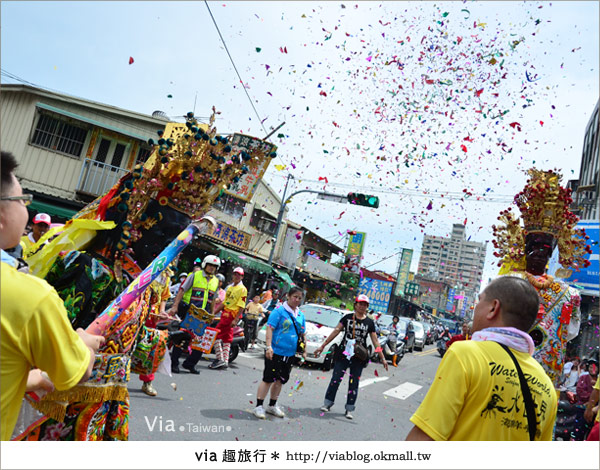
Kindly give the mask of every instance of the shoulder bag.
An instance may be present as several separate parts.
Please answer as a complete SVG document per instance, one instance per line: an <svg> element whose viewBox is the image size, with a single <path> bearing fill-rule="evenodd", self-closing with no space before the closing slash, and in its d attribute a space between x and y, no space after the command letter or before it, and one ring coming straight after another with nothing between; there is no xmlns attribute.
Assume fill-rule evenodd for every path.
<svg viewBox="0 0 600 470"><path fill-rule="evenodd" d="M527 414L528 429L530 441L534 441L537 430L537 423L535 411L535 407L530 390L520 366L514 355L506 345L498 343L508 354L514 362L518 375L525 405L525 409Z"/></svg>
<svg viewBox="0 0 600 470"><path fill-rule="evenodd" d="M292 323L297 334L297 347L296 352L300 354L303 354L305 349L305 345L301 337L297 326L292 314L289 312L282 306L291 319Z"/></svg>
<svg viewBox="0 0 600 470"><path fill-rule="evenodd" d="M358 361L367 362L369 355L368 351L366 347L360 343L355 342L354 347L354 352L353 357L356 357ZM356 339L355 330L356 320L356 316L354 313L353 318L353 339Z"/></svg>

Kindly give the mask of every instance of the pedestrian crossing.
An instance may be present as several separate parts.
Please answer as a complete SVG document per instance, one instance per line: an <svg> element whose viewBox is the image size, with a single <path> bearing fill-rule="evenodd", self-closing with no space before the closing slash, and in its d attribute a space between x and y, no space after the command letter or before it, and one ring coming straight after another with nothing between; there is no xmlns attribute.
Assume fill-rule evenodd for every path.
<svg viewBox="0 0 600 470"><path fill-rule="evenodd" d="M408 382L406 382L396 387L392 388L388 390L383 393L384 395L402 400L405 400L422 388L422 386Z"/></svg>

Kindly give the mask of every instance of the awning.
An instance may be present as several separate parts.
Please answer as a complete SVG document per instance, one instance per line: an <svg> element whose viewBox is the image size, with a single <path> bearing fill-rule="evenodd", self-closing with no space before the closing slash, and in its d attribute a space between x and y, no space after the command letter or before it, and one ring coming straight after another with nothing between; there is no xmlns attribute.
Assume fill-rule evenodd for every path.
<svg viewBox="0 0 600 470"><path fill-rule="evenodd" d="M69 219L73 217L78 211L71 209L62 207L37 200L34 199L28 207L28 208L37 212L47 213L52 216L53 215L64 218Z"/></svg>
<svg viewBox="0 0 600 470"><path fill-rule="evenodd" d="M289 288L296 286L296 285L291 278L285 271L276 269L277 268L273 268L275 275L279 277L288 287Z"/></svg>
<svg viewBox="0 0 600 470"><path fill-rule="evenodd" d="M268 274L272 273L272 268L265 262L259 259L241 252L237 252L221 246L219 255L221 259L226 260L250 270Z"/></svg>
<svg viewBox="0 0 600 470"><path fill-rule="evenodd" d="M124 135L146 142L151 137L147 136L143 136L124 129L119 128L93 119L51 106L44 103L39 102L36 103L36 107L50 111L59 114L100 127Z"/></svg>

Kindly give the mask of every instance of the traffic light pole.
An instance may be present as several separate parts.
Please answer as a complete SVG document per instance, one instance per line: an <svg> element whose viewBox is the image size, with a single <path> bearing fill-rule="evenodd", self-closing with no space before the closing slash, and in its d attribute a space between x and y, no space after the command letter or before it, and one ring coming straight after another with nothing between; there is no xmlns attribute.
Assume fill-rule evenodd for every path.
<svg viewBox="0 0 600 470"><path fill-rule="evenodd" d="M269 265L272 266L273 258L283 216L287 203L286 201L290 199L296 195L302 193L315 193L325 197L330 197L345 201L348 197L322 191L312 190L303 190L297 191L293 193L286 199L286 194L289 181L293 176L289 173L287 179L282 198L280 207L276 224L275 233L272 239L272 244L268 262Z"/></svg>

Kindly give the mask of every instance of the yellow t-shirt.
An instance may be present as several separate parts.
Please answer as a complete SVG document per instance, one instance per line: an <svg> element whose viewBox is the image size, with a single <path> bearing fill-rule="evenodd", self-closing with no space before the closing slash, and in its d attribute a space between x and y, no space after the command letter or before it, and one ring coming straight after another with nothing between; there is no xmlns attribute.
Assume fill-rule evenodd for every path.
<svg viewBox="0 0 600 470"><path fill-rule="evenodd" d="M260 316L260 314L264 312L264 308L260 303L256 303L252 302L247 306L247 312L246 316L251 320L257 320Z"/></svg>
<svg viewBox="0 0 600 470"><path fill-rule="evenodd" d="M57 390L66 390L76 385L83 376L90 362L90 351L70 324L64 304L54 289L45 281L34 276L18 272L14 267L2 262L0 273L0 364L0 374L1 392L0 396L1 440L9 440L14 429L25 392L29 369L33 367L39 368L47 373Z"/></svg>
<svg viewBox="0 0 600 470"><path fill-rule="evenodd" d="M245 286L240 282L239 284L231 286L227 289L224 302L224 308L225 308L231 311L237 312L242 309L246 306L247 290Z"/></svg>
<svg viewBox="0 0 600 470"><path fill-rule="evenodd" d="M506 441L529 440L525 410L518 374L512 360L499 344L491 341L459 341L451 345L439 366L432 384L424 400L411 418L411 422L435 440L482 441ZM529 384L536 411L538 421L536 440L551 440L557 409L557 396L551 380L537 361L527 354L512 350Z"/></svg>

